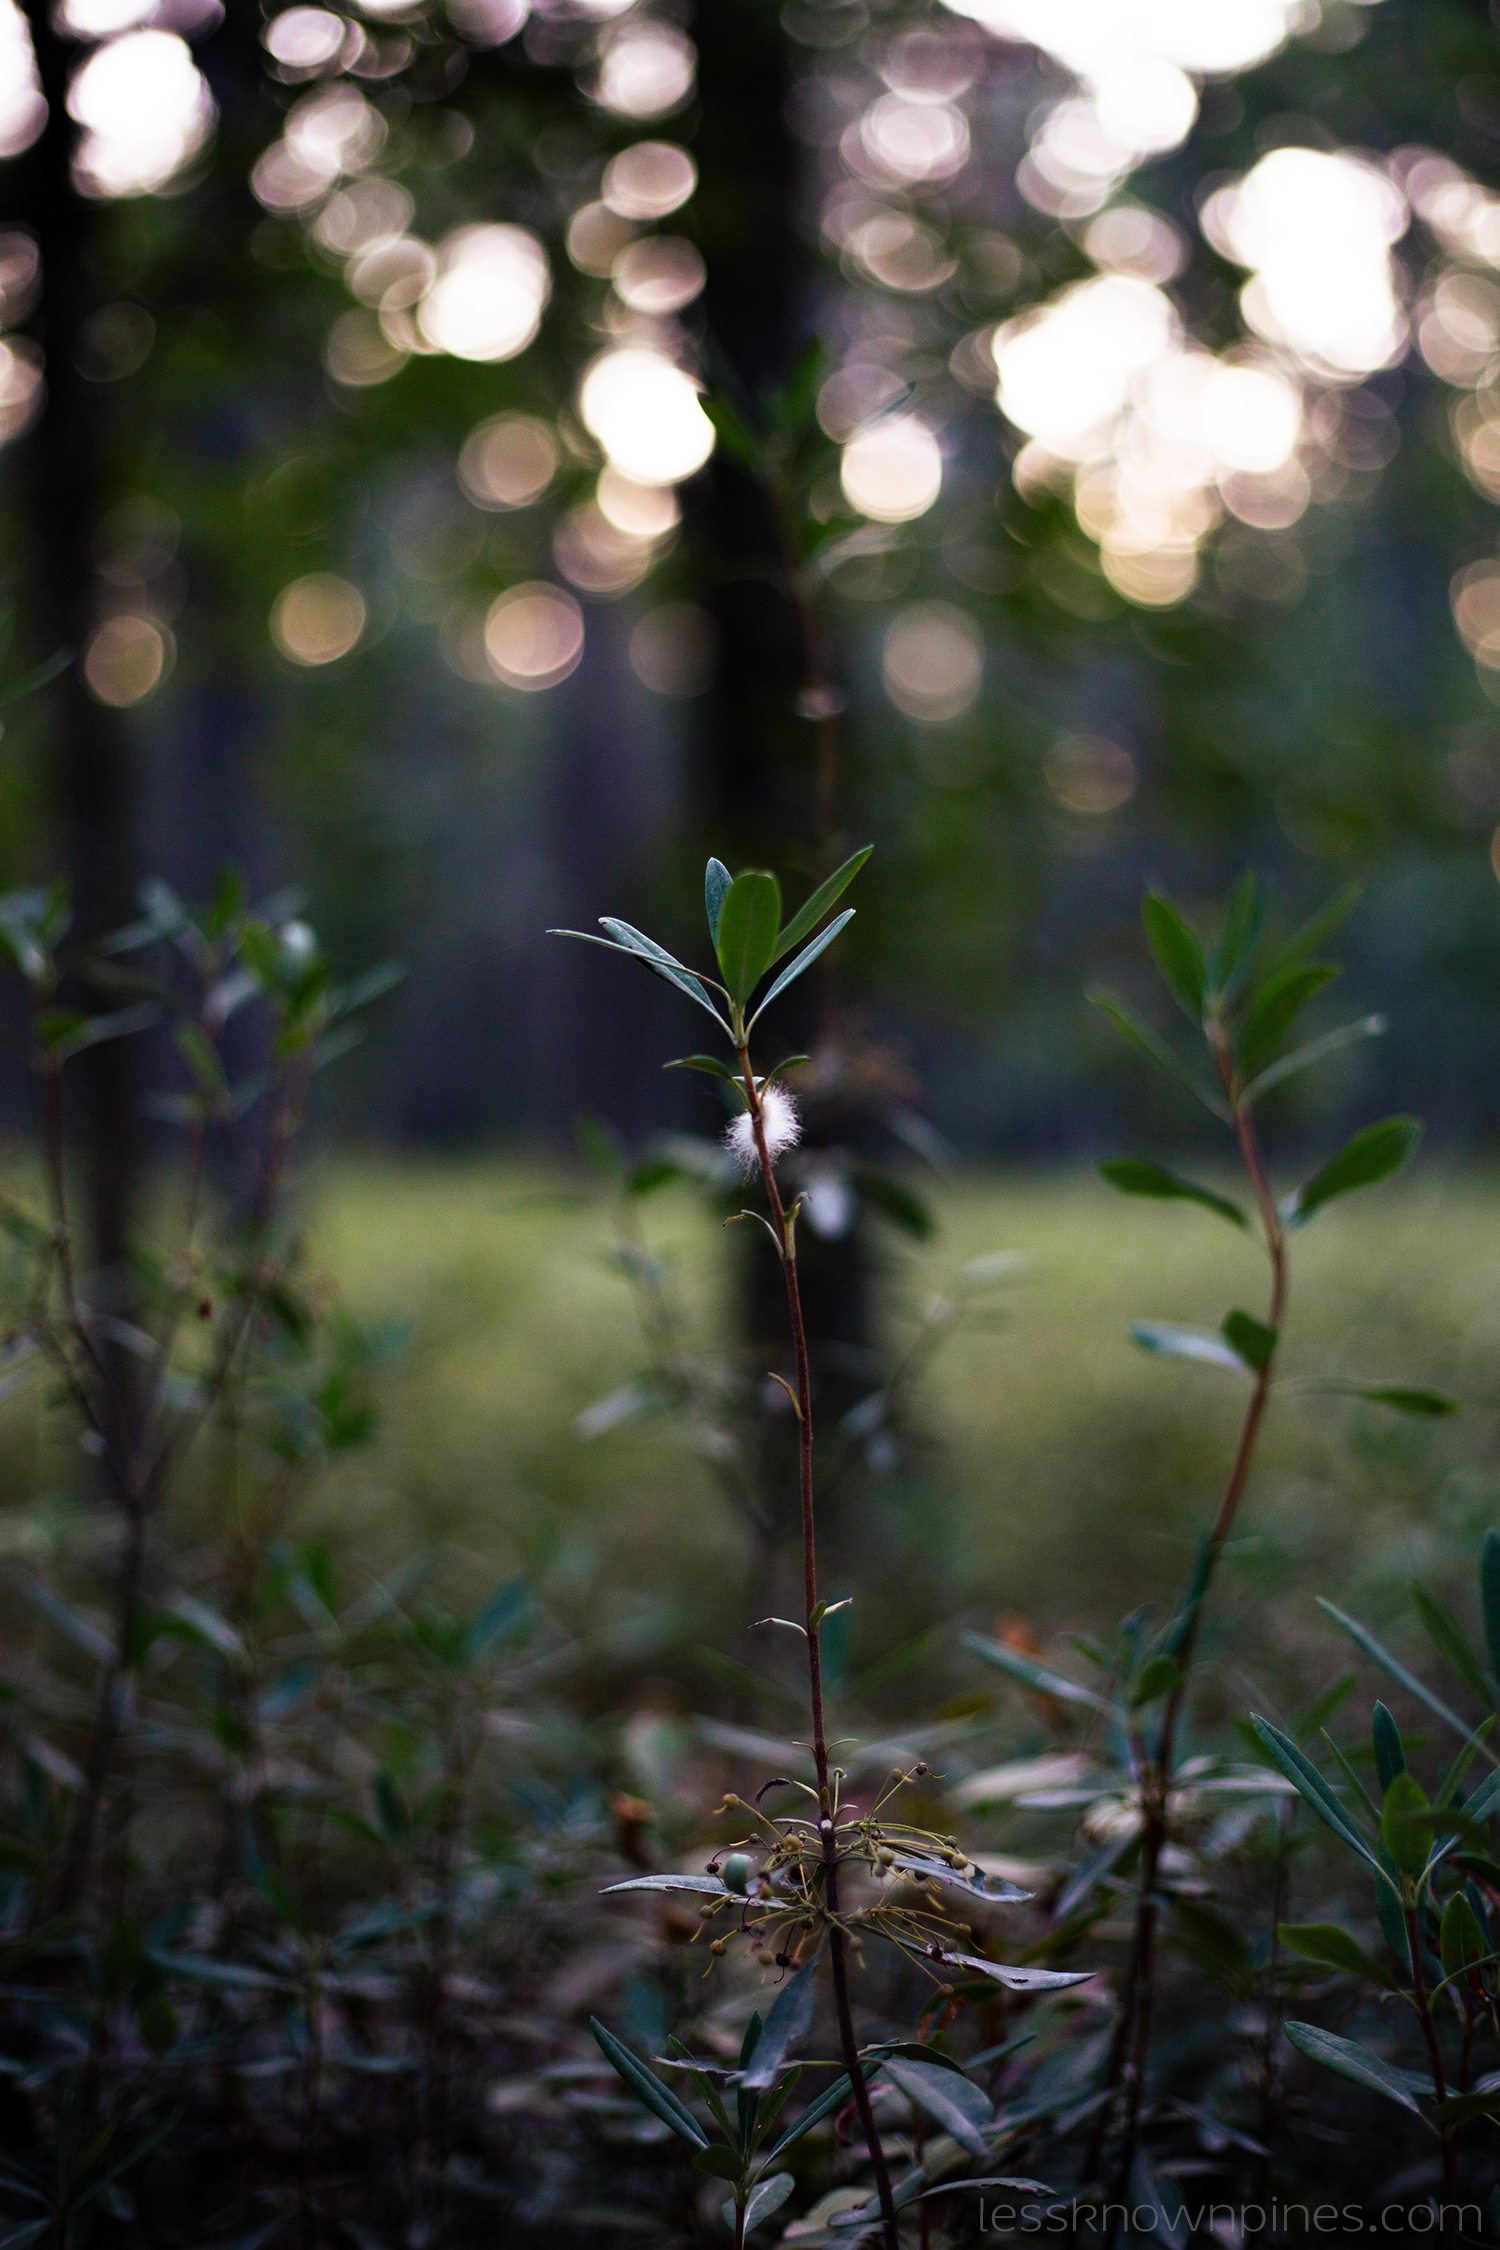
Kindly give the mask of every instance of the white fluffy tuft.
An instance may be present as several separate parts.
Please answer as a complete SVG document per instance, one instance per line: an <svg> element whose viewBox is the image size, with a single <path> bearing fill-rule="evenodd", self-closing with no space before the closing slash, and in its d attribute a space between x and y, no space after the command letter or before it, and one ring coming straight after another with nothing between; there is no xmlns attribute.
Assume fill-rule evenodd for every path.
<svg viewBox="0 0 1500 2250"><path fill-rule="evenodd" d="M778 1085L762 1088L761 1099L766 1145L772 1161L796 1145L801 1135L801 1123L793 1097ZM758 1168L759 1158L749 1111L743 1111L729 1123L724 1138L725 1146L748 1175Z"/></svg>

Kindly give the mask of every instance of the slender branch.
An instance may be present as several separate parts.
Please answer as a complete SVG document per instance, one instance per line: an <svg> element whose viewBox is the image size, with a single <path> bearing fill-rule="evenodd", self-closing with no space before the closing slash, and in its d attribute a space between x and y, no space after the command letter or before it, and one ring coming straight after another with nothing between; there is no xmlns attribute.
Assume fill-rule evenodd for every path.
<svg viewBox="0 0 1500 2250"><path fill-rule="evenodd" d="M1413 2000L1424 2034L1436 2099L1440 2103L1447 2099L1447 2084L1438 2032L1431 2011L1422 1956L1422 1938L1416 1907L1407 1904L1404 1913L1413 1977ZM1457 2228L1457 2156L1455 2131L1451 2126L1443 2128L1441 2135L1444 2185L1443 2233L1446 2239L1455 2239Z"/></svg>
<svg viewBox="0 0 1500 2250"><path fill-rule="evenodd" d="M1134 1926L1123 2003L1107 2065L1106 2086L1110 2097L1095 2123L1086 2169L1092 2170L1110 2126L1116 2095L1123 2084L1126 2108L1110 2193L1116 2201L1124 2194L1134 2158L1149 2054L1159 1905L1155 1886L1169 1833L1171 1786L1178 1729L1196 1651L1203 1612L1247 1484L1273 1384L1279 1338L1285 1317L1289 1280L1285 1230L1268 1181L1252 1113L1242 1100L1222 1032L1213 1024L1208 1032L1228 1098L1241 1157L1260 1217L1272 1276L1267 1322L1276 1339L1255 1380L1228 1477L1200 1564L1196 1596L1186 1617L1176 1660L1180 1678L1165 1702L1156 1754L1143 1769L1141 1855Z"/></svg>
<svg viewBox="0 0 1500 2250"><path fill-rule="evenodd" d="M859 2054L849 1997L844 1934L839 1922L838 1863L824 1713L819 1630L813 1473L813 1418L809 1356L796 1259L794 1212L789 1223L765 1133L763 1103L743 1037L736 1048L757 1156L780 1251L796 1367L799 1426L799 1485L803 1554L803 1585L812 1726L831 1974L843 2056L873 2170L887 2250L898 2250L898 2228L889 2175Z"/></svg>

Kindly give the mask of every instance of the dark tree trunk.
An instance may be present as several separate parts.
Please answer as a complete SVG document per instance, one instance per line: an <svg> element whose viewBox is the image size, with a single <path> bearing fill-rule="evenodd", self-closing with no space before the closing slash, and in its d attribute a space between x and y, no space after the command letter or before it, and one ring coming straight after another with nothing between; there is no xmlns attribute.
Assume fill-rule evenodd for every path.
<svg viewBox="0 0 1500 2250"><path fill-rule="evenodd" d="M27 583L32 590L34 636L44 652L66 650L74 659L48 692L52 719L52 801L60 846L74 900L73 941L87 943L132 914L139 875L131 751L120 716L89 695L81 661L94 618L94 543L106 489L103 399L78 371L80 329L94 306L95 243L102 209L76 192L71 172L78 131L67 112L67 86L76 48L57 32L50 0L25 0L48 116L43 132L17 167L15 215L35 233L41 257L41 295L36 319L45 354L46 400L40 419L27 440ZM77 1124L87 1156L86 1209L88 1261L113 1295L120 1295L139 1155L132 1042L117 1039L85 1051L70 1068ZM99 996L85 989L74 996L84 1007L99 1005Z"/></svg>

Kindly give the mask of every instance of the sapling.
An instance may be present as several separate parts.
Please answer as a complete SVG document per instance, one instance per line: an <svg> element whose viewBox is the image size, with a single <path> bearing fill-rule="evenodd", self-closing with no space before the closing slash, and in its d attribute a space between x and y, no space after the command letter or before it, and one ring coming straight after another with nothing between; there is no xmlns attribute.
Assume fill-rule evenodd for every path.
<svg viewBox="0 0 1500 2250"><path fill-rule="evenodd" d="M1130 1043L1230 1130L1249 1194L1250 1210L1233 1197L1144 1158L1116 1159L1100 1166L1106 1182L1125 1195L1194 1204L1241 1232L1257 1235L1268 1265L1267 1299L1259 1314L1231 1308L1216 1335L1149 1320L1135 1324L1132 1336L1148 1352L1208 1365L1245 1386L1245 1406L1218 1509L1198 1544L1186 1584L1168 1624L1153 1635L1137 1615L1101 1659L1113 1675L1110 1696L1101 1697L992 1642L969 1639L977 1653L1033 1686L1112 1712L1129 1752L1129 1794L1138 1808L1136 1901L1127 1970L1085 2172L1099 2160L1112 2126L1117 2128L1110 2193L1123 2195L1135 2165L1150 2048L1164 1856L1190 1792L1212 1778L1179 1771L1179 1736L1206 1603L1237 1520L1274 1388L1288 1307L1292 1245L1301 1228L1334 1199L1388 1177L1409 1158L1421 1134L1417 1120L1397 1115L1365 1127L1297 1189L1280 1199L1271 1188L1256 1116L1262 1100L1294 1075L1384 1030L1383 1019L1371 1014L1295 1047L1288 1045L1301 1012L1340 972L1316 954L1358 896L1346 889L1282 943L1266 936L1266 886L1250 872L1230 894L1215 942L1205 948L1169 900L1149 892L1142 911L1148 943L1168 993L1194 1029L1200 1052L1188 1060L1110 991L1094 989L1089 999ZM1452 1403L1436 1393L1400 1384L1316 1377L1297 1379L1296 1390L1342 1392L1414 1415L1446 1414ZM1078 1906L1120 1864L1129 1829L1080 1871L1068 1892Z"/></svg>
<svg viewBox="0 0 1500 2250"><path fill-rule="evenodd" d="M632 957L702 1007L719 1026L733 1061L698 1053L666 1066L705 1072L729 1088L736 1105L725 1140L747 1175L759 1174L767 1209L737 1215L767 1230L783 1274L794 1374L786 1389L798 1424L798 1489L802 1542L802 1620L768 1620L803 1637L806 1650L815 1784L780 1781L806 1797L808 1810L776 1819L734 1797L720 1810L745 1812L750 1823L721 1870L717 1858L705 1875L647 1875L611 1888L622 1891L669 1889L701 1893L704 1929L723 1923L711 1951L720 1956L738 1935L762 1958L796 1971L734 2079L738 2093L757 2096L777 2084L788 2049L812 2024L815 1970L826 1953L845 2075L858 2114L875 2184L873 2210L889 2250L899 2243L896 2201L871 2101L866 2064L882 2065L882 2051L859 2048L849 1992L848 1948L870 1934L885 1939L936 1977L953 1968L1024 1992L1087 1982L1088 1973L1001 1966L973 1954L971 1934L940 1903L945 1888L982 1898L1025 1898L1011 1885L990 1883L949 1838L891 1819L886 1807L914 1776L898 1771L867 1812L844 1800L845 1774L832 1762L826 1728L820 1636L833 1605L819 1595L814 1494L814 1401L797 1263L798 1200L785 1203L776 1165L799 1139L796 1099L782 1082L795 1056L762 1073L752 1058L751 1039L761 1015L830 945L853 916L849 907L826 919L870 855L868 847L852 855L783 923L780 885L772 874L754 869L734 877L718 858L706 865L705 906L718 975L695 971L623 920L601 917L605 937L560 930ZM704 2142L703 2129L659 2081L614 2041L604 2049L635 2091L685 2138ZM742 2240L754 2192L750 2150L741 2138L726 2152L700 2146L694 2159L735 2187L732 2224ZM872 1879L873 1897L853 1906L845 1894L859 1869ZM902 2185L904 2195L920 2192L920 2173ZM919 1905L900 1896L907 1885L918 1886ZM762 980L791 956L763 993Z"/></svg>

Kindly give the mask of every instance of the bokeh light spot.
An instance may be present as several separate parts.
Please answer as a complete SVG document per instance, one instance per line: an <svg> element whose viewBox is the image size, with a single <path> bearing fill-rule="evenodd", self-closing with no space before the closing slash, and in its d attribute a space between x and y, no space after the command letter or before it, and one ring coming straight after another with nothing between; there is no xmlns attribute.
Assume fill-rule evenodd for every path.
<svg viewBox="0 0 1500 2250"><path fill-rule="evenodd" d="M577 668L585 644L582 612L572 596L548 582L535 582L514 587L497 599L487 614L484 637L487 654L496 676L506 684L528 692L542 691L559 683Z"/></svg>
<svg viewBox="0 0 1500 2250"><path fill-rule="evenodd" d="M976 623L966 612L944 602L919 602L902 609L886 630L882 654L882 679L889 698L908 718L927 723L943 723L957 718L972 705L980 689L983 670L983 641Z"/></svg>
<svg viewBox="0 0 1500 2250"><path fill-rule="evenodd" d="M852 508L881 523L910 521L926 512L938 498L942 482L942 454L935 436L922 422L910 415L892 415L858 432L843 449L840 472L842 488Z"/></svg>
<svg viewBox="0 0 1500 2250"><path fill-rule="evenodd" d="M171 635L155 619L124 613L105 620L93 634L83 654L83 679L96 699L115 708L126 708L142 702L158 686L169 668L173 651Z"/></svg>
<svg viewBox="0 0 1500 2250"><path fill-rule="evenodd" d="M366 622L366 604L358 589L337 574L319 572L306 575L286 587L277 598L271 613L270 628L275 645L290 661L309 668L328 664L348 654L361 638Z"/></svg>

